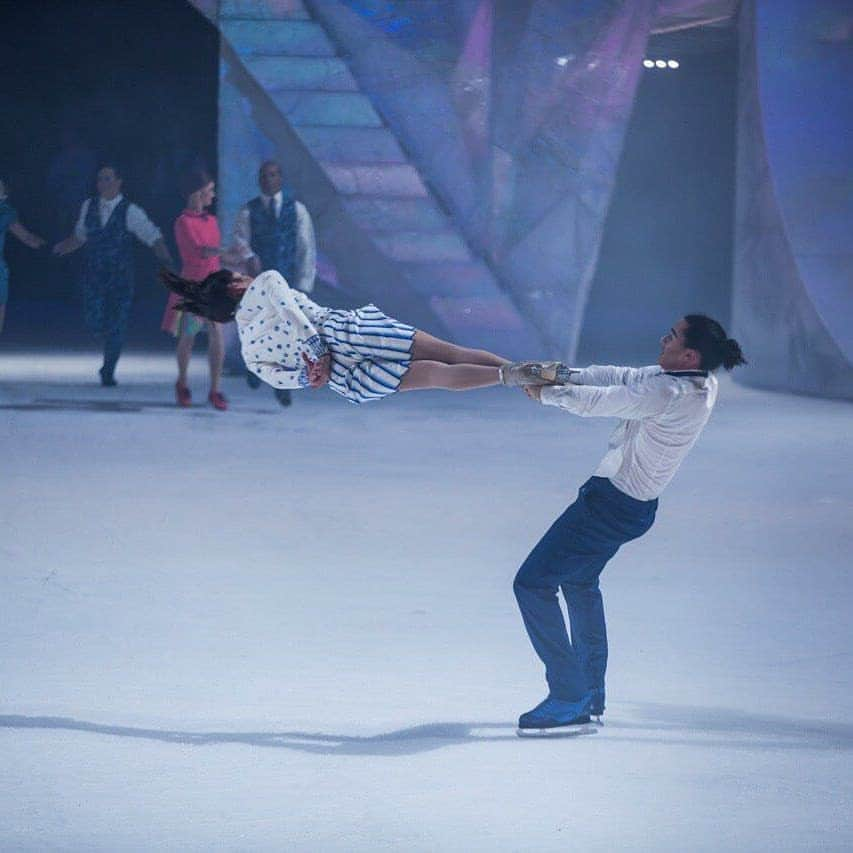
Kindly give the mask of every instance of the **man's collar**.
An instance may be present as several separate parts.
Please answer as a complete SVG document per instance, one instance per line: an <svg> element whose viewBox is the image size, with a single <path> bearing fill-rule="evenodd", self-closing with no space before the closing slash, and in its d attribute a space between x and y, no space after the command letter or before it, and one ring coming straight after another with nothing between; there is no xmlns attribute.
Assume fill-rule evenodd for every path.
<svg viewBox="0 0 853 853"><path fill-rule="evenodd" d="M103 197L99 197L100 204L108 204L110 205L119 203L123 198L123 194L119 193L112 199L104 199Z"/></svg>

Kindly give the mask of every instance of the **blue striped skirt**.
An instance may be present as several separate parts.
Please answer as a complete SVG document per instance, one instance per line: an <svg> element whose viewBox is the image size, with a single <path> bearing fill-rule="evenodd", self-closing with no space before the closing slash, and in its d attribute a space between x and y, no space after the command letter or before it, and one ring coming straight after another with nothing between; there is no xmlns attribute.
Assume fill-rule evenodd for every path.
<svg viewBox="0 0 853 853"><path fill-rule="evenodd" d="M397 391L402 378L409 368L415 329L386 315L373 304L354 310L331 310L320 323L320 332L328 347L332 358L329 388L355 404L380 399Z"/></svg>

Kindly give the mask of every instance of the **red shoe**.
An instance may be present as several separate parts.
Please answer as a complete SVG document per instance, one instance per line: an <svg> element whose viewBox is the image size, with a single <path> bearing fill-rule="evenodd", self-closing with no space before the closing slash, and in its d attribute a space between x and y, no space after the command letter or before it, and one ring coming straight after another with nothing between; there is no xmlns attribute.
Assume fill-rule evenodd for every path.
<svg viewBox="0 0 853 853"><path fill-rule="evenodd" d="M181 407L187 407L191 406L191 392L189 388L178 381L175 385L175 396L177 405Z"/></svg>
<svg viewBox="0 0 853 853"><path fill-rule="evenodd" d="M217 391L211 391L208 396L208 400L215 409L222 411L226 411L228 408L228 403L223 394Z"/></svg>

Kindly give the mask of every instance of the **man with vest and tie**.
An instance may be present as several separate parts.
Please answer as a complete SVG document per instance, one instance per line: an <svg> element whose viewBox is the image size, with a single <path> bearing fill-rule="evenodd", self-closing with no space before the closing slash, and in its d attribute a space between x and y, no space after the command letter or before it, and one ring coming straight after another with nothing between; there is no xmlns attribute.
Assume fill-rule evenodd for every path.
<svg viewBox="0 0 853 853"><path fill-rule="evenodd" d="M239 211L234 228L234 241L240 256L253 276L267 270L276 270L284 277L290 287L305 293L313 292L316 269L316 243L312 221L307 209L283 186L282 169L276 161L265 161L259 169L258 180L260 195L250 201ZM275 394L282 406L290 406L291 398L288 389L276 389ZM255 375L247 371L247 381L251 387L257 388L261 382Z"/></svg>
<svg viewBox="0 0 853 853"><path fill-rule="evenodd" d="M116 386L114 373L123 345L134 289L133 237L152 249L162 265L172 268L172 259L159 230L140 207L130 202L122 195L122 175L113 164L107 164L98 169L96 181L97 195L83 202L74 233L54 247L53 252L61 257L84 247L83 283L85 324L104 344L103 364L99 372L101 384L107 387Z"/></svg>

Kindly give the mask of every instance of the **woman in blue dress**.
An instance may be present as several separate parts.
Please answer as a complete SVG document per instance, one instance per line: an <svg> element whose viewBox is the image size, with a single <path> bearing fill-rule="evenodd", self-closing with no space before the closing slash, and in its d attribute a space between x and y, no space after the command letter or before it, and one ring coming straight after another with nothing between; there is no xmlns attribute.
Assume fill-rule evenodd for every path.
<svg viewBox="0 0 853 853"><path fill-rule="evenodd" d="M2 332L5 320L5 309L8 296L9 271L3 255L4 250L6 231L10 232L26 245L33 249L38 249L44 245L44 240L26 229L18 220L17 212L8 201L6 180L0 179L0 333Z"/></svg>

